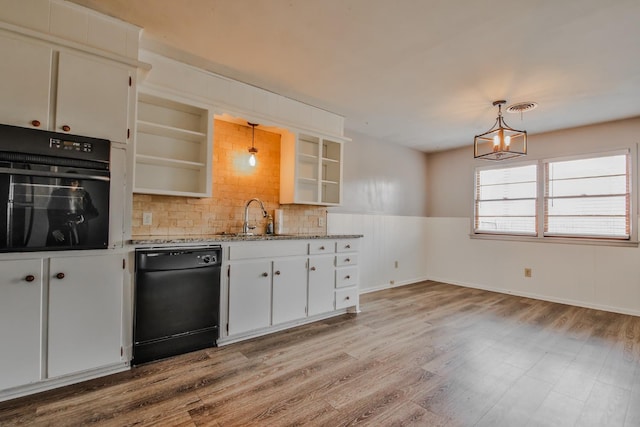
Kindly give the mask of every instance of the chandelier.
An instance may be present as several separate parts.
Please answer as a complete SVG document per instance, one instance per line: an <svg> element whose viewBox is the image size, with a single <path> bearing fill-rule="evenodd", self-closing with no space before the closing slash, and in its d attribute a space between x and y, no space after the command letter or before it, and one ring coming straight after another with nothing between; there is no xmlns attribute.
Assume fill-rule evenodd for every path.
<svg viewBox="0 0 640 427"><path fill-rule="evenodd" d="M507 103L505 100L498 100L493 102L493 106L498 106L498 116L492 128L485 133L475 136L474 141L474 158L480 158L488 160L503 160L526 155L527 153L527 131L513 129L506 124L502 116L501 106Z"/></svg>

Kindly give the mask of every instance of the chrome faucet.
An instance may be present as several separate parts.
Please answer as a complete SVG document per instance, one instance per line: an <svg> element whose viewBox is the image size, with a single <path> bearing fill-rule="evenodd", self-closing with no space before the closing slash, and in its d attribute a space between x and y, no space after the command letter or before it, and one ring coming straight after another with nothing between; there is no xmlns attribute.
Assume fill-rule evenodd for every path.
<svg viewBox="0 0 640 427"><path fill-rule="evenodd" d="M249 208L251 203L255 201L255 202L259 203L260 207L262 211L262 215L266 218L268 214L264 207L263 203L260 199L256 198L252 198L246 202L244 209L244 220L242 230L242 235L252 235L253 233L249 231L255 228L255 226L249 226Z"/></svg>

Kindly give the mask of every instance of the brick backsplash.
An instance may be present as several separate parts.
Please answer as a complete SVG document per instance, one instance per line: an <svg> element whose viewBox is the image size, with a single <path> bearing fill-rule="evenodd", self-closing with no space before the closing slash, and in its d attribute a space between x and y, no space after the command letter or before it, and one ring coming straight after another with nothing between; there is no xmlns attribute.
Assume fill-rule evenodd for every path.
<svg viewBox="0 0 640 427"><path fill-rule="evenodd" d="M213 170L212 174L213 198L199 198L137 194L133 194L132 236L180 236L207 235L225 232L236 233L241 231L243 221L244 205L250 198L258 198L262 200L268 212L275 217L274 210L280 208L283 212L282 234L326 235L326 208L306 205L279 205L280 170L280 135L262 130L258 127L255 131L255 146L258 150L256 167L248 166L248 147L251 146L252 130L247 126L216 120L214 124ZM266 222L255 203L250 208L250 222L257 227L255 232L263 234ZM151 212L153 220L150 226L142 225L143 212ZM323 219L323 226L319 226L319 217Z"/></svg>

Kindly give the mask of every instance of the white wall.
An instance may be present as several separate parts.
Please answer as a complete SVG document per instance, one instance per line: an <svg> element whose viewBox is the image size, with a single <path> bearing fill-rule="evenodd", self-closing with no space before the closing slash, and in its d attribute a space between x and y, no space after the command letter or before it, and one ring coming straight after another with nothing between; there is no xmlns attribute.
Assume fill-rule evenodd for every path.
<svg viewBox="0 0 640 427"><path fill-rule="evenodd" d="M611 311L640 315L640 250L636 247L619 247L539 242L523 242L471 239L469 235L473 201L473 175L475 166L487 162L474 161L471 147L430 155L428 162L430 219L428 218L424 239L428 277L433 280L583 306L599 308ZM603 151L632 146L640 142L640 118L621 121L531 136L528 159L560 156ZM532 268L532 278L524 278L524 267ZM635 176L636 192L640 185L640 177Z"/></svg>
<svg viewBox="0 0 640 427"><path fill-rule="evenodd" d="M328 209L330 212L351 213L364 213L382 215L417 216L427 216L427 155L420 151L392 144L387 144L368 136L347 131L347 135L353 140L344 144L343 189L342 206Z"/></svg>
<svg viewBox="0 0 640 427"><path fill-rule="evenodd" d="M345 143L344 154L342 206L328 208L327 228L328 234L362 234L361 255L359 259L360 292L368 292L416 282L426 279L425 247L423 241L426 230L427 194L427 154L408 148L384 143L373 138L354 132L346 132L352 141Z"/></svg>
<svg viewBox="0 0 640 427"><path fill-rule="evenodd" d="M428 218L425 234L426 262L429 279L454 284L581 306L597 308L617 312L640 315L640 248L520 242L469 239L470 218ZM532 278L524 278L524 267L532 268Z"/></svg>

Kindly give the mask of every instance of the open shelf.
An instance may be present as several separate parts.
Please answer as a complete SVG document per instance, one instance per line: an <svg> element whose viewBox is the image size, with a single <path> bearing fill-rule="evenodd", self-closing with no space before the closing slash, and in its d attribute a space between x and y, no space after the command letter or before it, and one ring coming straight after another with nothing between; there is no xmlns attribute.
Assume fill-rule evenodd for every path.
<svg viewBox="0 0 640 427"><path fill-rule="evenodd" d="M343 146L341 141L303 133L299 133L293 138L283 139L281 147L282 154L281 167L281 203L291 203L321 205L339 205L341 201L342 165L342 156Z"/></svg>
<svg viewBox="0 0 640 427"><path fill-rule="evenodd" d="M212 135L213 115L206 109L174 100L167 96L140 92L138 102L136 129L134 192L152 194L181 195L195 197L209 197L211 192Z"/></svg>

